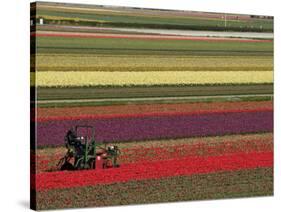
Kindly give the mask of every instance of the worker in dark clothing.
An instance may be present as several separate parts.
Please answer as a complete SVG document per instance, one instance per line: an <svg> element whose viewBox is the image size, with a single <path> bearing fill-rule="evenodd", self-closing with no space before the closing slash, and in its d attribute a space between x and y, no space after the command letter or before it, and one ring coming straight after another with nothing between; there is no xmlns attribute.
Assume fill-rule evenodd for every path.
<svg viewBox="0 0 281 212"><path fill-rule="evenodd" d="M70 129L66 134L65 138L68 144L75 147L76 150L78 154L83 154L83 144L81 143L81 139L78 137L77 136L74 130L75 129Z"/></svg>
<svg viewBox="0 0 281 212"><path fill-rule="evenodd" d="M80 143L80 141L77 136L74 130L72 129L70 129L66 134L65 139L67 140L68 144L73 145L77 145L75 144Z"/></svg>

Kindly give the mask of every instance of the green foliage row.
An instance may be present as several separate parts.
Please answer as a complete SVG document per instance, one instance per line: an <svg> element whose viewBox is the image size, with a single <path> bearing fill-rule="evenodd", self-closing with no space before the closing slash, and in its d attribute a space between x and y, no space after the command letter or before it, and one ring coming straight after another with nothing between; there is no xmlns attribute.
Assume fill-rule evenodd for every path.
<svg viewBox="0 0 281 212"><path fill-rule="evenodd" d="M216 56L220 55L224 56L237 55L256 55L258 56L273 55L273 42L244 42L222 41L214 41L210 42L206 41L180 40L160 40L138 39L129 39L107 38L91 38L57 37L37 37L36 41L37 53L61 53L68 54L72 53L77 54L102 54L113 55L111 54L120 55L170 55L185 55L200 56L205 55Z"/></svg>

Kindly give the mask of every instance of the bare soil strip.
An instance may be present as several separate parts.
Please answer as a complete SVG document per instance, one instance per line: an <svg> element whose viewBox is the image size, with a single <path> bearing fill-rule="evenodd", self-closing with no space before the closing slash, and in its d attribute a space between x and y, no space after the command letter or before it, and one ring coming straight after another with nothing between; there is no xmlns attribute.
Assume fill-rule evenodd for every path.
<svg viewBox="0 0 281 212"><path fill-rule="evenodd" d="M71 37L92 38L113 38L134 39L144 39L165 40L190 40L197 41L195 40L202 41L224 41L243 42L272 42L272 40L260 40L241 38L222 38L214 37L192 36L187 36L165 35L151 35L129 34L119 34L101 33L103 34L97 33L87 33L69 32L65 32L45 31L39 31L41 32L31 33L31 36L42 36L49 37L47 36L64 37Z"/></svg>
<svg viewBox="0 0 281 212"><path fill-rule="evenodd" d="M136 98L121 98L101 99L75 99L55 100L38 100L37 103L40 104L61 103L78 103L105 102L109 101L112 102L141 102L145 101L149 103L149 102L158 101L180 100L196 100L200 99L200 100L204 99L205 100L220 99L224 100L229 99L229 100L237 98L250 97L272 97L273 99L273 95L263 94L254 94L250 95L233 95L213 96L203 96L197 97L199 96L183 97L156 97Z"/></svg>
<svg viewBox="0 0 281 212"><path fill-rule="evenodd" d="M48 30L48 31L53 29L58 30L60 29L61 31L65 30L74 31L85 31L83 32L90 31L108 32L129 33L134 33L164 35L190 36L203 37L216 37L249 38L270 39L274 39L273 33L251 32L234 32L212 31L208 31L188 30L184 30L162 29L147 29L129 28L107 27L84 26L79 26L57 25L44 25L39 27L42 29L40 30L44 31Z"/></svg>

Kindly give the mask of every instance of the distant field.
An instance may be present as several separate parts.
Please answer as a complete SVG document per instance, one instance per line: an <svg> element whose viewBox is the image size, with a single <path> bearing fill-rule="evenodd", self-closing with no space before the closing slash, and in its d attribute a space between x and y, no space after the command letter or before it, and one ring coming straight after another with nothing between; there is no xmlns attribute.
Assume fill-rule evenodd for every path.
<svg viewBox="0 0 281 212"><path fill-rule="evenodd" d="M216 30L249 31L273 31L273 20L269 19L264 19L250 18L250 16L229 14L227 18L227 27L225 27L225 14L201 13L201 16L190 13L175 12L171 11L170 13L167 12L147 10L132 10L124 8L121 10L117 8L108 9L102 8L92 8L90 9L78 7L56 6L56 7L49 5L39 5L36 16L37 18L41 17L45 18L45 23L58 24L84 25L93 26L106 26L125 27L148 28L159 28L182 29L205 30Z"/></svg>
<svg viewBox="0 0 281 212"><path fill-rule="evenodd" d="M264 39L273 39L274 35L273 32L244 32L222 31L217 31L195 30L169 29L159 29L137 28L113 27L108 27L86 26L69 25L55 24L46 24L42 25L36 26L36 31L40 33L40 32L45 31L58 32L63 33L68 32L75 33L73 32L84 33L97 33L104 34L109 33L119 35L125 34L128 35L136 34L134 35L169 35L201 37L207 37L211 38L211 37L234 38L241 38Z"/></svg>
<svg viewBox="0 0 281 212"><path fill-rule="evenodd" d="M37 74L38 98L41 100L85 99L163 97L178 96L176 97L193 96L222 95L267 94L272 95L273 91L272 83L273 77L273 42L261 42L257 39L252 42L241 42L235 39L211 41L205 40L180 40L104 38L49 36L36 36L37 45L36 66ZM169 87L167 84L186 85L187 82L192 84L199 83L212 83L213 86L194 86ZM241 83L251 83L260 84L242 86ZM156 80L163 84L156 87L150 86L157 84ZM218 83L228 84L224 86L214 86ZM42 87L57 86L61 89ZM113 88L97 88L105 85ZM121 85L126 85L126 88L116 88ZM130 79L139 81L133 83ZM80 86L95 86L88 88ZM234 86L235 82L241 85ZM118 75L119 81L115 80ZM132 89L133 85L138 87ZM146 85L140 87L136 85ZM109 81L113 77L113 81Z"/></svg>

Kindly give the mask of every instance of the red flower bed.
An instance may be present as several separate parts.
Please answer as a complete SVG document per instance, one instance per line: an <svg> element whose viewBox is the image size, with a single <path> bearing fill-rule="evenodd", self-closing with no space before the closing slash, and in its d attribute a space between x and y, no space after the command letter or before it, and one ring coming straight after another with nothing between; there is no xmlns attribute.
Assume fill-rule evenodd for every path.
<svg viewBox="0 0 281 212"><path fill-rule="evenodd" d="M253 102L252 101L248 102L215 102L207 103L203 102L199 103L189 103L167 104L146 104L124 105L96 106L75 107L51 108L37 108L38 121L50 118L63 117L76 117L88 115L103 115L126 114L154 113L165 112L195 112L193 111L202 112L206 112L216 110L233 110L238 109L242 110L265 109L273 109L272 101L265 101Z"/></svg>
<svg viewBox="0 0 281 212"><path fill-rule="evenodd" d="M121 164L132 163L136 163L146 161L152 161L167 160L177 158L184 158L188 156L214 156L238 153L243 153L271 151L273 148L272 135L262 137L254 138L254 136L250 139L246 137L237 135L233 138L225 138L225 140L221 141L216 138L214 138L208 142L203 138L199 138L195 143L186 141L183 143L183 139L174 140L172 144L169 140L160 140L160 143L153 141L146 141L144 145L138 143L129 146L121 147L122 154L120 156L118 160ZM64 155L66 150L63 148L48 150L49 154L45 154L43 150L37 154L36 170L38 174L39 172L58 170L56 165L60 158Z"/></svg>
<svg viewBox="0 0 281 212"><path fill-rule="evenodd" d="M247 141L240 140L239 142L227 141L219 143L207 144L208 143L186 144L179 144L171 146L171 145L156 147L144 147L144 146L132 148L122 149L122 153L120 156L120 160L122 164L127 163L132 163L148 161L152 161L167 160L175 158L184 158L188 156L215 156L231 154L257 152L272 151L273 147L273 144L271 139L264 140L260 139Z"/></svg>
<svg viewBox="0 0 281 212"><path fill-rule="evenodd" d="M127 164L120 167L120 168L83 171L65 172L56 172L36 174L36 190L40 191L50 189L89 186L100 184L111 184L117 182L125 182L134 180L155 179L166 177L208 173L223 171L232 171L262 167L273 167L273 152L261 152L259 153L255 152L253 153L241 153L221 156L199 157L187 157L179 159L174 159L155 162L143 162L132 164Z"/></svg>
<svg viewBox="0 0 281 212"><path fill-rule="evenodd" d="M108 119L121 118L139 118L152 117L167 116L165 117L174 116L178 116L199 115L209 114L230 113L236 113L251 112L268 111L272 113L273 109L269 107L264 107L266 108L248 109L243 109L219 110L221 109L215 110L197 110L186 112L157 112L139 113L135 113L129 114L131 113L123 114L94 114L96 115L88 114L76 116L66 116L44 117L39 117L37 118L37 122L55 121L68 120L81 120L85 119L100 120Z"/></svg>

